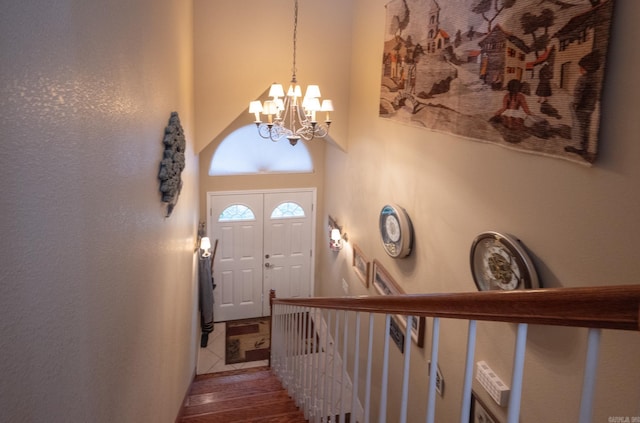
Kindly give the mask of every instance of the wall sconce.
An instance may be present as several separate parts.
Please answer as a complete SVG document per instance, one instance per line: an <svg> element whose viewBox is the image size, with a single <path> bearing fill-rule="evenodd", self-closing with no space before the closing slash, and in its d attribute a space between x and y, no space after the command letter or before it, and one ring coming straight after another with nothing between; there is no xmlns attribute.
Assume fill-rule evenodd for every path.
<svg viewBox="0 0 640 423"><path fill-rule="evenodd" d="M343 246L343 239L346 243L348 240L347 234L343 232L342 227L338 225L335 219L329 216L329 246L332 251L340 251Z"/></svg>
<svg viewBox="0 0 640 423"><path fill-rule="evenodd" d="M211 243L210 238L205 236L201 238L200 243L200 249L202 252L202 257L209 257L211 254Z"/></svg>

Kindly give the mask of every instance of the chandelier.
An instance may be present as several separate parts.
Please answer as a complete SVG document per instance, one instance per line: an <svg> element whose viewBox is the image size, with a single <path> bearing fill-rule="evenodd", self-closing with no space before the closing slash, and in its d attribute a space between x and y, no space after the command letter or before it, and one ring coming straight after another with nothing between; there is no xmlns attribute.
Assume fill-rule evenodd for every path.
<svg viewBox="0 0 640 423"><path fill-rule="evenodd" d="M332 101L328 99L320 101L321 95L319 85L309 85L303 98L301 87L297 84L296 69L296 51L298 16L298 0L295 0L294 9L293 54L293 62L291 84L288 89L286 96L282 85L277 83L271 84L268 96L272 98L263 102L257 101L250 101L249 112L255 115L255 123L261 137L276 142L286 137L293 147L300 139L309 141L316 137L323 137L328 134L331 122L329 113L333 111ZM319 123L316 118L316 114L326 113L324 123ZM261 122L260 114L267 115L267 122Z"/></svg>

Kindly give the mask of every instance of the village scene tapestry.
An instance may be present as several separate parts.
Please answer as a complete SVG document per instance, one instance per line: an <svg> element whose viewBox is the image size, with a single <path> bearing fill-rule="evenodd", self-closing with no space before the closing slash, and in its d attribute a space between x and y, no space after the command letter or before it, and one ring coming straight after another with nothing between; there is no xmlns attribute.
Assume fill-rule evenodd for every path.
<svg viewBox="0 0 640 423"><path fill-rule="evenodd" d="M584 164L592 164L597 157L601 99L614 0L393 0L387 4L380 101L380 116L399 122L534 153L561 158Z"/></svg>

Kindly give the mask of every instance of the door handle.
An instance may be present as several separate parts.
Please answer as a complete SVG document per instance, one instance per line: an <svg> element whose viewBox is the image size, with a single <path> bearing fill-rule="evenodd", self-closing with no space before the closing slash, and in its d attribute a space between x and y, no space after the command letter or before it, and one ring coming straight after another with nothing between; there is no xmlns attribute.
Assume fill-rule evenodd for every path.
<svg viewBox="0 0 640 423"><path fill-rule="evenodd" d="M272 267L271 266L271 264L267 262L266 264L265 262L265 267L268 268Z"/></svg>

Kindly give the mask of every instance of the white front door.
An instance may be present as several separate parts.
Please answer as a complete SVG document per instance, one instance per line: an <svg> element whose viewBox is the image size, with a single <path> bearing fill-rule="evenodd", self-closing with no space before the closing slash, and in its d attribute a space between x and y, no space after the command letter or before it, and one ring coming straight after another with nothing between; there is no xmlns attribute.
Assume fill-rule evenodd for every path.
<svg viewBox="0 0 640 423"><path fill-rule="evenodd" d="M309 191L292 193L274 193L265 195L264 254L264 290L268 295L269 289L274 289L279 298L301 297L309 297L311 292L310 282L311 278L313 197L313 193ZM269 315L269 304L266 300L263 305L263 315Z"/></svg>
<svg viewBox="0 0 640 423"><path fill-rule="evenodd" d="M243 193L208 193L208 232L213 242L218 242L214 263L214 321L218 322L269 315L268 290L275 289L278 297L305 297L310 295L312 286L314 209L313 205L315 190L296 191L274 191Z"/></svg>
<svg viewBox="0 0 640 423"><path fill-rule="evenodd" d="M210 203L209 234L214 244L217 239L217 247L214 260L214 282L216 286L214 293L214 321L232 320L260 316L262 312L262 286L263 200L259 195L236 195L214 196Z"/></svg>

